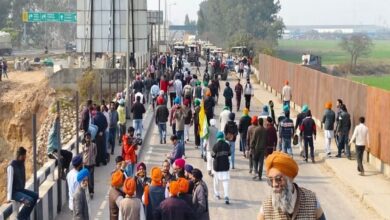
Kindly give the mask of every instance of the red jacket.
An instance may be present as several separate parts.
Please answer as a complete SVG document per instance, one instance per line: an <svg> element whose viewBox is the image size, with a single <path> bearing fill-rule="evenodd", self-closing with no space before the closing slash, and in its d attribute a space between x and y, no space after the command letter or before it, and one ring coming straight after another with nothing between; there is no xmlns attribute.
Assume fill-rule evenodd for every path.
<svg viewBox="0 0 390 220"><path fill-rule="evenodd" d="M165 95L166 93L167 95L168 87L169 82L164 80L160 80L160 89L164 91Z"/></svg>
<svg viewBox="0 0 390 220"><path fill-rule="evenodd" d="M136 151L138 149L137 145L135 145L131 142L133 142L133 138L132 138L127 135L123 135L122 142L123 142L122 155L125 161L129 161L133 164L135 164L137 162L137 158Z"/></svg>

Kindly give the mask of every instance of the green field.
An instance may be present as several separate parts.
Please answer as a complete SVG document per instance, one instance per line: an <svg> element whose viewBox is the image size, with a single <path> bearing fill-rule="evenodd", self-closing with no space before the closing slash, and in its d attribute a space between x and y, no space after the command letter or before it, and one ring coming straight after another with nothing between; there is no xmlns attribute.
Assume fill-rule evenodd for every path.
<svg viewBox="0 0 390 220"><path fill-rule="evenodd" d="M351 76L350 79L352 79L354 81L371 86L384 89L390 91L390 75L383 75L381 76Z"/></svg>
<svg viewBox="0 0 390 220"><path fill-rule="evenodd" d="M340 48L338 40L279 40L279 45L277 49L277 56L282 59L292 62L297 63L301 63L301 57L303 53L309 53L321 56L323 65L327 65L344 64L349 62L349 55ZM390 63L390 40L374 40L373 42L374 46L371 53L369 55L358 60L358 62L381 63Z"/></svg>

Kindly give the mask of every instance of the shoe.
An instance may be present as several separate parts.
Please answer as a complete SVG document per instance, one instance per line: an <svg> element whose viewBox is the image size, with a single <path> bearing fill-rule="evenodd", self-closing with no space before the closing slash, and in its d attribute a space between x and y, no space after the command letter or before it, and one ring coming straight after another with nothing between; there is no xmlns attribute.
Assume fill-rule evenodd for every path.
<svg viewBox="0 0 390 220"><path fill-rule="evenodd" d="M341 155L339 154L334 157L341 158Z"/></svg>
<svg viewBox="0 0 390 220"><path fill-rule="evenodd" d="M204 162L207 162L207 157L205 155L203 158Z"/></svg>
<svg viewBox="0 0 390 220"><path fill-rule="evenodd" d="M255 180L259 177L255 176L251 178L253 179L254 180Z"/></svg>
<svg viewBox="0 0 390 220"><path fill-rule="evenodd" d="M114 152L112 150L111 155L114 155Z"/></svg>
<svg viewBox="0 0 390 220"><path fill-rule="evenodd" d="M215 199L220 200L221 198L218 194L217 196L216 194Z"/></svg>
<svg viewBox="0 0 390 220"><path fill-rule="evenodd" d="M164 141L160 140L160 144L163 144L163 142Z"/></svg>
<svg viewBox="0 0 390 220"><path fill-rule="evenodd" d="M351 156L348 156L348 160L352 160Z"/></svg>
<svg viewBox="0 0 390 220"><path fill-rule="evenodd" d="M304 161L307 162L308 162L307 158L305 158Z"/></svg>
<svg viewBox="0 0 390 220"><path fill-rule="evenodd" d="M164 139L164 144L166 144L166 139Z"/></svg>
<svg viewBox="0 0 390 220"><path fill-rule="evenodd" d="M252 170L249 170L249 174L253 173L252 172Z"/></svg>
<svg viewBox="0 0 390 220"><path fill-rule="evenodd" d="M312 163L315 163L315 159L313 158L311 159Z"/></svg>
<svg viewBox="0 0 390 220"><path fill-rule="evenodd" d="M90 193L90 198L92 201L94 194L94 193Z"/></svg>
<svg viewBox="0 0 390 220"><path fill-rule="evenodd" d="M225 204L229 205L230 204L229 199L228 197L225 197Z"/></svg>

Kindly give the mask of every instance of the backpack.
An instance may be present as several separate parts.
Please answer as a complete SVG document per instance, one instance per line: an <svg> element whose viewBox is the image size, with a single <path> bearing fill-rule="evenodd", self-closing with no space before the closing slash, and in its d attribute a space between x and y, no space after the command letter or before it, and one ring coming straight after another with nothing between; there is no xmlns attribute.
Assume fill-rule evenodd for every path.
<svg viewBox="0 0 390 220"><path fill-rule="evenodd" d="M184 96L187 97L191 97L192 91L190 90L193 90L189 87L186 87L184 90Z"/></svg>
<svg viewBox="0 0 390 220"><path fill-rule="evenodd" d="M235 122L234 121L234 125L233 123L229 123L225 126L229 126L226 128L227 132L226 139L229 141L234 141L236 137L238 134L238 128Z"/></svg>

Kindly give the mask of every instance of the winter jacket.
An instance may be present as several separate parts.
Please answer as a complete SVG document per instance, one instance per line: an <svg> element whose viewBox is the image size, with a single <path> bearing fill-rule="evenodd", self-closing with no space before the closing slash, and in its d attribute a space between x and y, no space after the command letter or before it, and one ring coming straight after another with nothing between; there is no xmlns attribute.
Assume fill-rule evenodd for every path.
<svg viewBox="0 0 390 220"><path fill-rule="evenodd" d="M157 124L162 123L166 123L168 120L169 115L169 111L166 105L159 105L159 107L158 105L156 109L155 122Z"/></svg>
<svg viewBox="0 0 390 220"><path fill-rule="evenodd" d="M143 119L143 115L146 111L145 107L144 106L144 105L139 102L135 102L137 103L134 103L131 109L131 111L133 114L133 119Z"/></svg>
<svg viewBox="0 0 390 220"><path fill-rule="evenodd" d="M229 171L230 166L229 165L229 156L231 155L230 146L225 140L219 140L213 147L212 152L211 154L214 159L213 162L213 167L214 171L219 172Z"/></svg>
<svg viewBox="0 0 390 220"><path fill-rule="evenodd" d="M294 133L294 125L293 120L289 118L285 118L284 120L280 122L279 127L279 136L282 138L287 139L291 139Z"/></svg>
<svg viewBox="0 0 390 220"><path fill-rule="evenodd" d="M339 132L344 135L348 135L351 128L351 121L350 116L348 112L342 111L338 119L339 121L338 125L337 132Z"/></svg>
<svg viewBox="0 0 390 220"><path fill-rule="evenodd" d="M228 99L229 100L233 98L233 92L231 88L230 87L226 87L224 90L223 97L224 95L225 99Z"/></svg>
<svg viewBox="0 0 390 220"><path fill-rule="evenodd" d="M198 220L208 220L210 219L209 215L208 200L208 188L206 184L203 180L199 180L201 181L196 182L194 187L192 201L193 205L193 209L195 212L195 219Z"/></svg>
<svg viewBox="0 0 390 220"><path fill-rule="evenodd" d="M118 120L119 120L118 116L118 112L115 110L112 111L111 109L108 113L109 113L109 121L110 119L109 126L111 128L116 128L117 126Z"/></svg>
<svg viewBox="0 0 390 220"><path fill-rule="evenodd" d="M176 128L177 131L184 131L185 118L186 114L185 116L185 109L184 111L183 106L181 106L181 108L176 110L175 112Z"/></svg>
<svg viewBox="0 0 390 220"><path fill-rule="evenodd" d="M335 116L336 118L335 113L333 110L328 109L326 110L325 111L325 112L323 116L322 122L324 125L324 129L327 130L332 130L332 131L334 130Z"/></svg>
<svg viewBox="0 0 390 220"><path fill-rule="evenodd" d="M238 83L235 87L236 98L238 99L241 98L241 97L243 93L243 86L242 85Z"/></svg>
<svg viewBox="0 0 390 220"><path fill-rule="evenodd" d="M158 220L194 220L193 216L194 214L193 210L191 208L185 201L180 199L176 197L170 197L161 202L159 207L155 210L153 219Z"/></svg>
<svg viewBox="0 0 390 220"><path fill-rule="evenodd" d="M97 153L97 148L95 143L91 142L89 145L85 144L84 143L82 147L83 157L83 164L87 166L91 166L95 165Z"/></svg>
<svg viewBox="0 0 390 220"><path fill-rule="evenodd" d="M266 146L268 147L272 147L270 146L274 147L277 146L277 132L274 126L272 125L268 125L266 129L267 131L267 139Z"/></svg>
<svg viewBox="0 0 390 220"><path fill-rule="evenodd" d="M232 136L232 139L231 139L227 141L231 141L235 142L236 140L237 135L238 133L238 129L237 124L233 121L228 121L226 125L225 124L224 133L226 138L229 138L227 137Z"/></svg>
<svg viewBox="0 0 390 220"><path fill-rule="evenodd" d="M251 118L247 115L243 115L245 116L242 116L239 122L238 129L239 132L242 137L246 137L247 136L247 132L249 127L251 124Z"/></svg>
<svg viewBox="0 0 390 220"><path fill-rule="evenodd" d="M108 126L108 124L106 118L102 112L97 112L95 117L94 118L94 123L98 128L98 133L103 132L105 132Z"/></svg>
<svg viewBox="0 0 390 220"><path fill-rule="evenodd" d="M171 164L173 164L173 162L177 159L183 158L182 157L184 153L184 149L183 142L182 144L179 140L176 145L174 147L171 153L171 156L169 157L171 161Z"/></svg>
<svg viewBox="0 0 390 220"><path fill-rule="evenodd" d="M133 85L134 93L141 92L141 94L144 88L144 85L142 81L140 80L136 80Z"/></svg>
<svg viewBox="0 0 390 220"><path fill-rule="evenodd" d="M311 117L306 117L303 121L300 127L300 131L301 131L303 136L306 137L316 136L316 125L314 121Z"/></svg>
<svg viewBox="0 0 390 220"><path fill-rule="evenodd" d="M246 138L246 150L249 151L250 149L251 143L253 139L254 135L254 133L256 129L259 126L255 125L257 126L253 125L250 125L248 128L248 130Z"/></svg>
<svg viewBox="0 0 390 220"><path fill-rule="evenodd" d="M215 100L210 96L211 97L206 97L204 101L204 106L206 114L210 116L213 116L213 108L215 105Z"/></svg>
<svg viewBox="0 0 390 220"><path fill-rule="evenodd" d="M255 129L253 137L251 141L250 147L255 156L265 152L267 141L267 133L266 129L262 126L259 126Z"/></svg>
<svg viewBox="0 0 390 220"><path fill-rule="evenodd" d="M90 112L88 108L86 107L85 107L82 112L81 115L80 126L79 126L81 130L87 132L89 127L90 121Z"/></svg>
<svg viewBox="0 0 390 220"><path fill-rule="evenodd" d="M191 124L192 118L192 111L190 107L185 107L184 111L185 115L184 124L187 125Z"/></svg>
<svg viewBox="0 0 390 220"><path fill-rule="evenodd" d="M306 116L306 113L302 112L298 114L297 117L295 126L295 130L299 128L303 120Z"/></svg>

